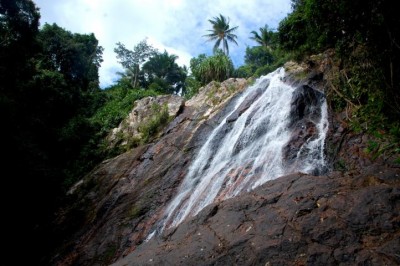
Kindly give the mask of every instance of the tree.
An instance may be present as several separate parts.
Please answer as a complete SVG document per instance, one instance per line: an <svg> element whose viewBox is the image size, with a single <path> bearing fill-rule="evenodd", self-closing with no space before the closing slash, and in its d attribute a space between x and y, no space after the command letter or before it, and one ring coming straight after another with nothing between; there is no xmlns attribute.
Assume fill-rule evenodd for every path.
<svg viewBox="0 0 400 266"><path fill-rule="evenodd" d="M123 80L129 84L131 88L134 88L138 86L139 73L140 69L138 65L132 68L128 68L123 72L117 72L117 74L121 77L121 81Z"/></svg>
<svg viewBox="0 0 400 266"><path fill-rule="evenodd" d="M49 70L57 71L62 74L66 80L78 90L85 91L98 89L98 70L102 61L102 54L103 48L98 45L98 41L93 34L73 34L55 24L51 25L45 24L38 37L42 47L42 53L40 61L40 67Z"/></svg>
<svg viewBox="0 0 400 266"><path fill-rule="evenodd" d="M212 33L204 35L204 37L208 37L208 41L216 41L213 49L214 53L218 50L219 47L222 43L223 51L227 56L229 53L228 41L234 43L237 45L239 44L236 42L237 36L233 33L236 29L237 31L238 26L231 28L230 29L229 21L229 17L228 19L224 17L224 16L220 14L218 18L218 16L211 19L209 21L212 25L213 29L208 31Z"/></svg>
<svg viewBox="0 0 400 266"><path fill-rule="evenodd" d="M0 84L0 90L4 93L13 93L22 86L25 86L25 81L31 77L34 66L28 63L29 58L31 58L37 50L37 46L35 40L38 29L40 15L38 10L32 1L24 0L0 0Z"/></svg>
<svg viewBox="0 0 400 266"><path fill-rule="evenodd" d="M257 68L267 65L270 65L273 61L273 57L272 52L275 47L276 39L277 34L276 34L266 26L259 28L260 34L255 31L251 31L252 36L249 38L257 42L260 46L253 47L251 48L247 47L246 49L245 60L246 64L252 65Z"/></svg>
<svg viewBox="0 0 400 266"><path fill-rule="evenodd" d="M251 65L257 68L263 66L272 64L274 59L272 54L269 50L264 47L260 46L255 46L257 47L248 47L246 48L245 57L245 63L249 65Z"/></svg>
<svg viewBox="0 0 400 266"><path fill-rule="evenodd" d="M152 86L159 91L165 93L177 93L184 88L184 82L186 78L187 74L187 70L179 66L175 61L179 57L175 55L169 55L166 50L162 53L156 53L143 65L142 70L141 76L143 79L143 85L147 87Z"/></svg>
<svg viewBox="0 0 400 266"><path fill-rule="evenodd" d="M127 72L129 78L133 88L139 86L139 79L140 67L146 60L157 52L157 49L153 48L152 46L148 44L146 38L134 46L133 51L126 48L123 44L119 42L116 45L118 46L113 50L117 55L117 59L119 59L119 63L124 67Z"/></svg>
<svg viewBox="0 0 400 266"><path fill-rule="evenodd" d="M6 265L11 264L17 254L18 239L27 238L27 244L32 247L26 254L29 262L22 261L21 264L45 265L43 258L56 244L54 228L52 222L53 216L66 193L64 183L71 168L71 163L75 161L90 137L95 134L85 117L90 112L92 95L98 91L98 67L100 66L102 50L93 34L85 35L71 33L55 25L45 25L42 30L38 29L40 14L32 0L0 0L0 119L8 129L1 131L0 138L6 140L2 146L2 152L8 156L1 161L1 169L10 175L4 181L1 192L1 202L7 202L3 210L8 214L3 221L8 232L2 232L3 240L8 243L3 260ZM22 204L9 200L12 196L8 188L17 187L21 194L18 202L23 202L25 212L21 212ZM81 163L80 167L88 169L86 161ZM15 228L17 223L21 223L19 229Z"/></svg>
<svg viewBox="0 0 400 266"><path fill-rule="evenodd" d="M265 27L261 27L259 28L260 34L257 33L259 32L253 31L250 33L254 35L253 36L249 38L255 41L260 45L268 50L272 50L274 45L275 40L274 42L275 37L274 36L274 32L268 28L268 25L263 26Z"/></svg>
<svg viewBox="0 0 400 266"><path fill-rule="evenodd" d="M201 54L197 56L199 57L195 57L191 58L190 63L190 67L192 75L198 80L200 81L200 73L198 73L199 69L199 65L207 58L207 55L205 54Z"/></svg>

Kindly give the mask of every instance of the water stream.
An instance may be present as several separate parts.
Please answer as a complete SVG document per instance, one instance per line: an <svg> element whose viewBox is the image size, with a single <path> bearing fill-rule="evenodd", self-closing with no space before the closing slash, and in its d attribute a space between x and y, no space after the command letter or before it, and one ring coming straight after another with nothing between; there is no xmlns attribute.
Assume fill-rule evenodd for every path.
<svg viewBox="0 0 400 266"><path fill-rule="evenodd" d="M212 202L218 201L233 197L244 191L248 191L257 187L268 181L293 172L314 173L325 166L324 143L328 127L327 109L325 97L318 98L316 106L311 108L315 114L310 116L308 123L314 125L312 132L296 150L289 160L284 152L295 131L300 124L293 123L293 96L296 89L282 81L285 72L282 67L273 72L260 78L251 86L247 89L237 101L235 107L212 132L190 166L189 170L175 196L166 208L164 217L160 226L161 230L179 225L185 218L195 215Z"/></svg>

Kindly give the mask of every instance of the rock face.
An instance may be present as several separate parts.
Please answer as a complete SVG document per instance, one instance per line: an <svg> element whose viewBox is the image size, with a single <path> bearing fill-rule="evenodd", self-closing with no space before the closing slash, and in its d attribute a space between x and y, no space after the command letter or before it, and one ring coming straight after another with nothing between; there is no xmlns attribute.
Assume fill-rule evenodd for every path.
<svg viewBox="0 0 400 266"><path fill-rule="evenodd" d="M133 265L207 265L398 265L400 261L399 257L400 247L399 213L400 209L400 170L371 167L361 174L353 173L343 174L336 171L325 176L313 176L298 174L289 175L266 183L253 191L217 204L212 204L190 220L185 222L172 231L166 232L161 239L151 240L139 246L134 252L114 264L114 266Z"/></svg>
<svg viewBox="0 0 400 266"><path fill-rule="evenodd" d="M52 264L63 265L106 265L119 258L128 254L144 241L152 225L156 222L164 207L173 194L187 170L190 161L196 151L204 142L209 131L214 128L231 108L230 100L245 88L246 80L242 79L231 79L219 84L211 83L202 89L198 95L185 103L173 121L165 127L160 136L155 142L138 147L102 163L80 182L76 184L70 194L72 205L61 211L57 222L60 228L67 228L70 238L65 241L64 245L54 257ZM131 115L133 122L138 115L147 111L138 109L142 104L137 104L133 112L137 111L137 115ZM182 99L175 96L176 102L180 103ZM158 99L150 98L143 101L155 101Z"/></svg>
<svg viewBox="0 0 400 266"><path fill-rule="evenodd" d="M321 108L319 108L324 100L324 96L323 93L306 85L301 85L296 90L293 96L291 103L290 117L289 126L288 126L292 133L290 140L284 149L283 156L288 166L295 163L295 159L300 149L304 143L312 141L316 138L317 126L318 123L321 118ZM319 169L319 172L323 172L327 169ZM318 172L313 173L318 175Z"/></svg>
<svg viewBox="0 0 400 266"><path fill-rule="evenodd" d="M368 136L351 132L341 114L329 113L329 133L326 142L326 154L329 160L329 169L315 175L293 174L270 181L251 191L230 199L209 205L196 216L186 220L177 227L165 231L159 236L148 239L152 227L163 214L164 208L174 195L187 172L191 161L205 142L209 133L233 110L235 100L248 83L242 79L231 79L221 83L212 83L201 89L197 96L183 104L183 100L175 96L169 100L175 103L171 116L175 117L161 132L153 142L136 148L102 163L75 186L70 195L72 204L60 211L58 223L69 235L52 260L51 265L278 265L400 265L400 168L390 162L389 158L375 160L365 151L369 141ZM325 84L325 70L334 68L325 54L306 65L288 64L287 82L299 87L292 101L291 116L297 117L289 126L297 129L287 146L284 155L289 163L300 144L310 138L315 130L314 120L321 115L312 107L321 99ZM138 103L126 122L128 126L117 130L135 135L135 124L147 110L141 110ZM228 125L235 122L258 96L256 91L227 119Z"/></svg>

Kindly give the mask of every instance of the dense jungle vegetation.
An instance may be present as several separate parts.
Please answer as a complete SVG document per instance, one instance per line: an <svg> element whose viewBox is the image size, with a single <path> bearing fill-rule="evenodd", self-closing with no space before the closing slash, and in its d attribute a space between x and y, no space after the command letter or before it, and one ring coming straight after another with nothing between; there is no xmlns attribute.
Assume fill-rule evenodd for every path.
<svg viewBox="0 0 400 266"><path fill-rule="evenodd" d="M117 126L130 110L134 101L146 96L162 94L180 94L188 99L196 94L201 86L213 80L221 81L230 77L255 77L268 73L290 59L302 60L308 55L320 53L330 48L335 50L335 55L340 67L339 73L331 79L332 90L328 94L331 107L338 111L346 110L353 129L357 131L368 131L379 139L389 138L392 152L399 152L400 124L400 18L389 0L292 0L293 11L280 23L278 30L271 30L267 24L248 34L258 45L246 49L245 64L235 69L229 55L228 41L237 45L235 27L230 28L230 21L221 15L210 20L212 30L204 36L215 43L213 56L201 54L191 60L190 70L177 64L175 55L158 51L144 40L129 49L122 43L116 43L115 53L124 70L118 82L105 89L100 89L98 72L102 59L102 48L93 34L75 34L54 24L39 25L40 12L31 0L0 0L0 115L3 126L1 132L3 182L1 192L4 209L3 216L3 241L7 246L8 259L16 260L22 251L35 263L53 246L57 236L51 222L69 187L97 164L113 154L103 142L110 129Z"/></svg>

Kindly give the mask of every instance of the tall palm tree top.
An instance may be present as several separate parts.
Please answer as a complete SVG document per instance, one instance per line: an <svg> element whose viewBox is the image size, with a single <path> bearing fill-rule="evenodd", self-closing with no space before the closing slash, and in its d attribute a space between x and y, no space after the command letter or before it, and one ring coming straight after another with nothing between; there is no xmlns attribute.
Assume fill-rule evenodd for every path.
<svg viewBox="0 0 400 266"><path fill-rule="evenodd" d="M215 53L222 41L223 50L226 55L230 54L229 53L228 41L232 42L238 45L236 41L237 37L238 36L232 33L238 28L238 26L230 28L229 23L229 17L228 19L224 17L224 16L220 14L220 15L215 17L212 19L208 20L212 25L212 29L207 31L211 32L210 33L202 36L208 38L208 41L216 41L213 49Z"/></svg>
<svg viewBox="0 0 400 266"><path fill-rule="evenodd" d="M262 46L267 48L270 49L273 41L273 31L269 29L268 25L263 26L265 27L260 27L259 30L261 34L261 36L259 33L255 31L251 31L251 34L253 34L253 36L249 38L255 41Z"/></svg>

